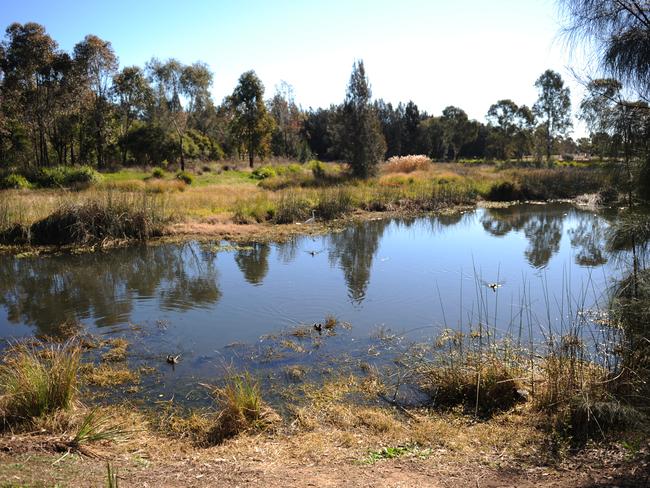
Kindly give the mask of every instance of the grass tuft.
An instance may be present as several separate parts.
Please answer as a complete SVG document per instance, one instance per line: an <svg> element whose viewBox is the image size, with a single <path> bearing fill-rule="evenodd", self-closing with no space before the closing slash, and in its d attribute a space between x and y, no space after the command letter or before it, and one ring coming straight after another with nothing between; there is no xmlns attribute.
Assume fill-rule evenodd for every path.
<svg viewBox="0 0 650 488"><path fill-rule="evenodd" d="M62 409L69 409L77 393L77 374L79 370L81 350L75 342L69 341L63 344L45 345L39 341L28 344L17 344L10 349L0 365L0 411L5 423L28 420Z"/></svg>

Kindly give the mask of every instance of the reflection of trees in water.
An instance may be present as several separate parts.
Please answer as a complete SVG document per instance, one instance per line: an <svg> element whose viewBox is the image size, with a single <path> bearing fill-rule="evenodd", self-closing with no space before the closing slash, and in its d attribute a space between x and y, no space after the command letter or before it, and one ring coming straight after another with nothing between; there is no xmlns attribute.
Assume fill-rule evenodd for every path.
<svg viewBox="0 0 650 488"><path fill-rule="evenodd" d="M78 318L93 317L99 327L127 321L132 310L132 300L137 297L154 297L158 292L164 305L180 309L214 303L221 297L217 282L217 272L211 260L195 255L195 246L189 244L184 246L143 246L118 249L108 253L104 253L29 259L19 259L9 256L0 256L0 304L6 308L10 321L36 325L42 333L49 333L61 322Z"/></svg>
<svg viewBox="0 0 650 488"><path fill-rule="evenodd" d="M576 261L579 265L586 266L598 266L606 263L607 259L604 254L605 244L605 227L600 218L591 214L582 215L577 227L569 230L569 234L572 247L577 250L576 257Z"/></svg>
<svg viewBox="0 0 650 488"><path fill-rule="evenodd" d="M303 237L294 237L284 242L280 242L276 244L278 259L284 263L287 264L295 260L298 250L300 250L302 243L307 241L307 238ZM317 239L310 237L309 239L315 242Z"/></svg>
<svg viewBox="0 0 650 488"><path fill-rule="evenodd" d="M564 219L569 212L578 220L577 228L568 231L572 248L577 249L576 259L578 264L586 266L602 265L607 261L604 255L604 225L602 221L602 216L597 216L589 212L581 211L571 206L546 206L541 208L537 206L517 205L509 207L496 209L487 209L481 219L483 228L493 236L504 236L513 231L522 231L528 240L528 247L525 252L525 256L531 265L538 268L546 266L553 255L559 251Z"/></svg>
<svg viewBox="0 0 650 488"><path fill-rule="evenodd" d="M546 266L553 255L559 251L562 234L564 215L556 215L543 213L534 215L524 227L524 233L529 243L528 247L524 253L527 259L532 266L538 268Z"/></svg>
<svg viewBox="0 0 650 488"><path fill-rule="evenodd" d="M358 303L363 301L370 278L370 272L373 260L379 246L379 242L390 220L382 219L353 225L340 232L335 233L329 236L329 260L333 266L336 262L343 270L351 299Z"/></svg>
<svg viewBox="0 0 650 488"><path fill-rule="evenodd" d="M253 243L245 248L238 250L236 255L235 260L246 281L254 285L260 285L268 272L268 257L270 250L270 246L266 244Z"/></svg>

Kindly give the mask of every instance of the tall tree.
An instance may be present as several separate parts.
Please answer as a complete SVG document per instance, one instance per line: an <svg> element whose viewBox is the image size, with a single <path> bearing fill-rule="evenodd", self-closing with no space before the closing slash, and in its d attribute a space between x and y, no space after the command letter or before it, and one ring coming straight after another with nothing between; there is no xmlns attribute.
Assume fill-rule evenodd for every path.
<svg viewBox="0 0 650 488"><path fill-rule="evenodd" d="M276 88L276 92L269 104L269 111L275 122L275 128L272 139L272 146L274 154L279 156L292 157L298 156L301 140L300 134L303 124L304 117L302 112L295 102L293 91L293 87L285 81L281 81Z"/></svg>
<svg viewBox="0 0 650 488"><path fill-rule="evenodd" d="M134 121L141 117L146 109L147 104L151 102L151 89L141 68L135 66L126 67L113 78L113 93L117 101L117 105L120 116L120 136L122 152L122 164L126 164L127 158L127 147L124 143L124 139L128 133Z"/></svg>
<svg viewBox="0 0 650 488"><path fill-rule="evenodd" d="M453 106L449 106L444 109L440 120L443 126L443 130L445 145L445 152L451 152L451 157L454 161L458 159L462 146L470 142L476 138L478 131L478 127L469 120L467 115L462 109Z"/></svg>
<svg viewBox="0 0 650 488"><path fill-rule="evenodd" d="M229 99L231 109L233 113L233 118L231 124L231 130L240 147L245 149L249 160L249 166L253 168L255 155L264 158L269 152L270 141L274 126L273 118L268 114L264 100L264 85L253 70L244 73L240 76L238 84Z"/></svg>
<svg viewBox="0 0 650 488"><path fill-rule="evenodd" d="M8 124L24 126L29 134L32 156L37 165L44 165L49 163L46 133L49 115L47 107L47 91L50 78L50 68L58 45L46 32L44 26L34 23L13 23L6 30L7 39L2 60L3 82L3 104L2 108L8 119Z"/></svg>
<svg viewBox="0 0 650 488"><path fill-rule="evenodd" d="M375 109L371 104L371 88L365 72L364 61L360 60L354 63L347 90L345 101L338 112L336 128L336 136L341 148L342 154L347 160L355 177L366 178L375 173L379 162L385 157L386 145Z"/></svg>
<svg viewBox="0 0 650 488"><path fill-rule="evenodd" d="M540 118L545 131L546 147L546 157L548 162L550 162L553 148L553 143L556 137L566 135L572 127L570 93L569 89L565 86L560 74L549 69L542 74L535 83L535 87L539 90L539 96L537 101L533 107L533 111L536 116Z"/></svg>
<svg viewBox="0 0 650 488"><path fill-rule="evenodd" d="M118 67L118 60L112 48L111 43L93 35L89 35L74 47L74 60L83 78L84 85L89 89L91 101L91 124L93 128L97 162L98 167L102 167L105 163L105 156L108 122L110 115L111 105L109 99L112 79Z"/></svg>

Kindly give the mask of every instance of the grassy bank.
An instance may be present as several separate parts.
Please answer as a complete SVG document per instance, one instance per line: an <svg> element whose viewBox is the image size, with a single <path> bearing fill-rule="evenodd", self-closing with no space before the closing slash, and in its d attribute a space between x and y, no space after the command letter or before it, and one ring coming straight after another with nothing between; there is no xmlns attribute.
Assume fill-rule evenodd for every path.
<svg viewBox="0 0 650 488"><path fill-rule="evenodd" d="M434 163L412 164L407 161L384 165L377 176L367 180L352 180L342 165L321 163L268 165L251 171L227 165L206 165L181 175L162 171L127 170L90 177L84 185L55 189L13 189L0 191L0 242L6 245L91 245L137 239L144 240L160 235L204 233L255 237L265 233L274 234L278 225L302 223L311 218L320 223L361 212L389 212L410 213L435 211L458 205L472 205L479 201L543 200L574 197L584 193L595 193L607 187L607 176L598 168L553 168L549 169L500 167L495 165Z"/></svg>
<svg viewBox="0 0 650 488"><path fill-rule="evenodd" d="M548 343L546 348L535 351L477 333L478 328L464 335L447 329L429 343L415 345L390 366L331 371L316 380L288 371L281 409L267 404L261 378L247 372L230 371L213 382L196 384L212 398L211 406L189 409L172 400L136 406L127 400L107 404L100 390L110 391L123 382L137 383L141 373L128 368L129 343L124 338L102 339L81 335L56 344L32 340L10 346L0 361L0 482L13 486L51 486L106 485L108 464L120 483L177 486L227 486L252 481L269 486L303 486L306 482L343 484L352 480L371 485L381 475L406 485L476 486L476 482L530 486L595 486L615 479L625 486L645 486L650 451L648 422L629 390L620 390L631 376L589 354L589 346L578 340L576 330ZM625 341L606 354L625 356ZM300 333L313 334L313 326ZM90 362L94 353L100 364Z"/></svg>

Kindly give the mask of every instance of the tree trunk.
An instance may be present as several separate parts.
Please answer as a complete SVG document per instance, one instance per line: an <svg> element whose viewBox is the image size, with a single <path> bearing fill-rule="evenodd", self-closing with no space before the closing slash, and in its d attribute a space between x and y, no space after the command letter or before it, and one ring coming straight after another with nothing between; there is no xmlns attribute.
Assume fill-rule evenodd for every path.
<svg viewBox="0 0 650 488"><path fill-rule="evenodd" d="M183 148L183 138L182 134L179 134L179 140L180 146L179 144L180 153L180 157L181 171L185 172L185 164Z"/></svg>
<svg viewBox="0 0 650 488"><path fill-rule="evenodd" d="M248 155L249 157L249 165L251 169L253 168L254 164L254 154L252 141L249 145Z"/></svg>

